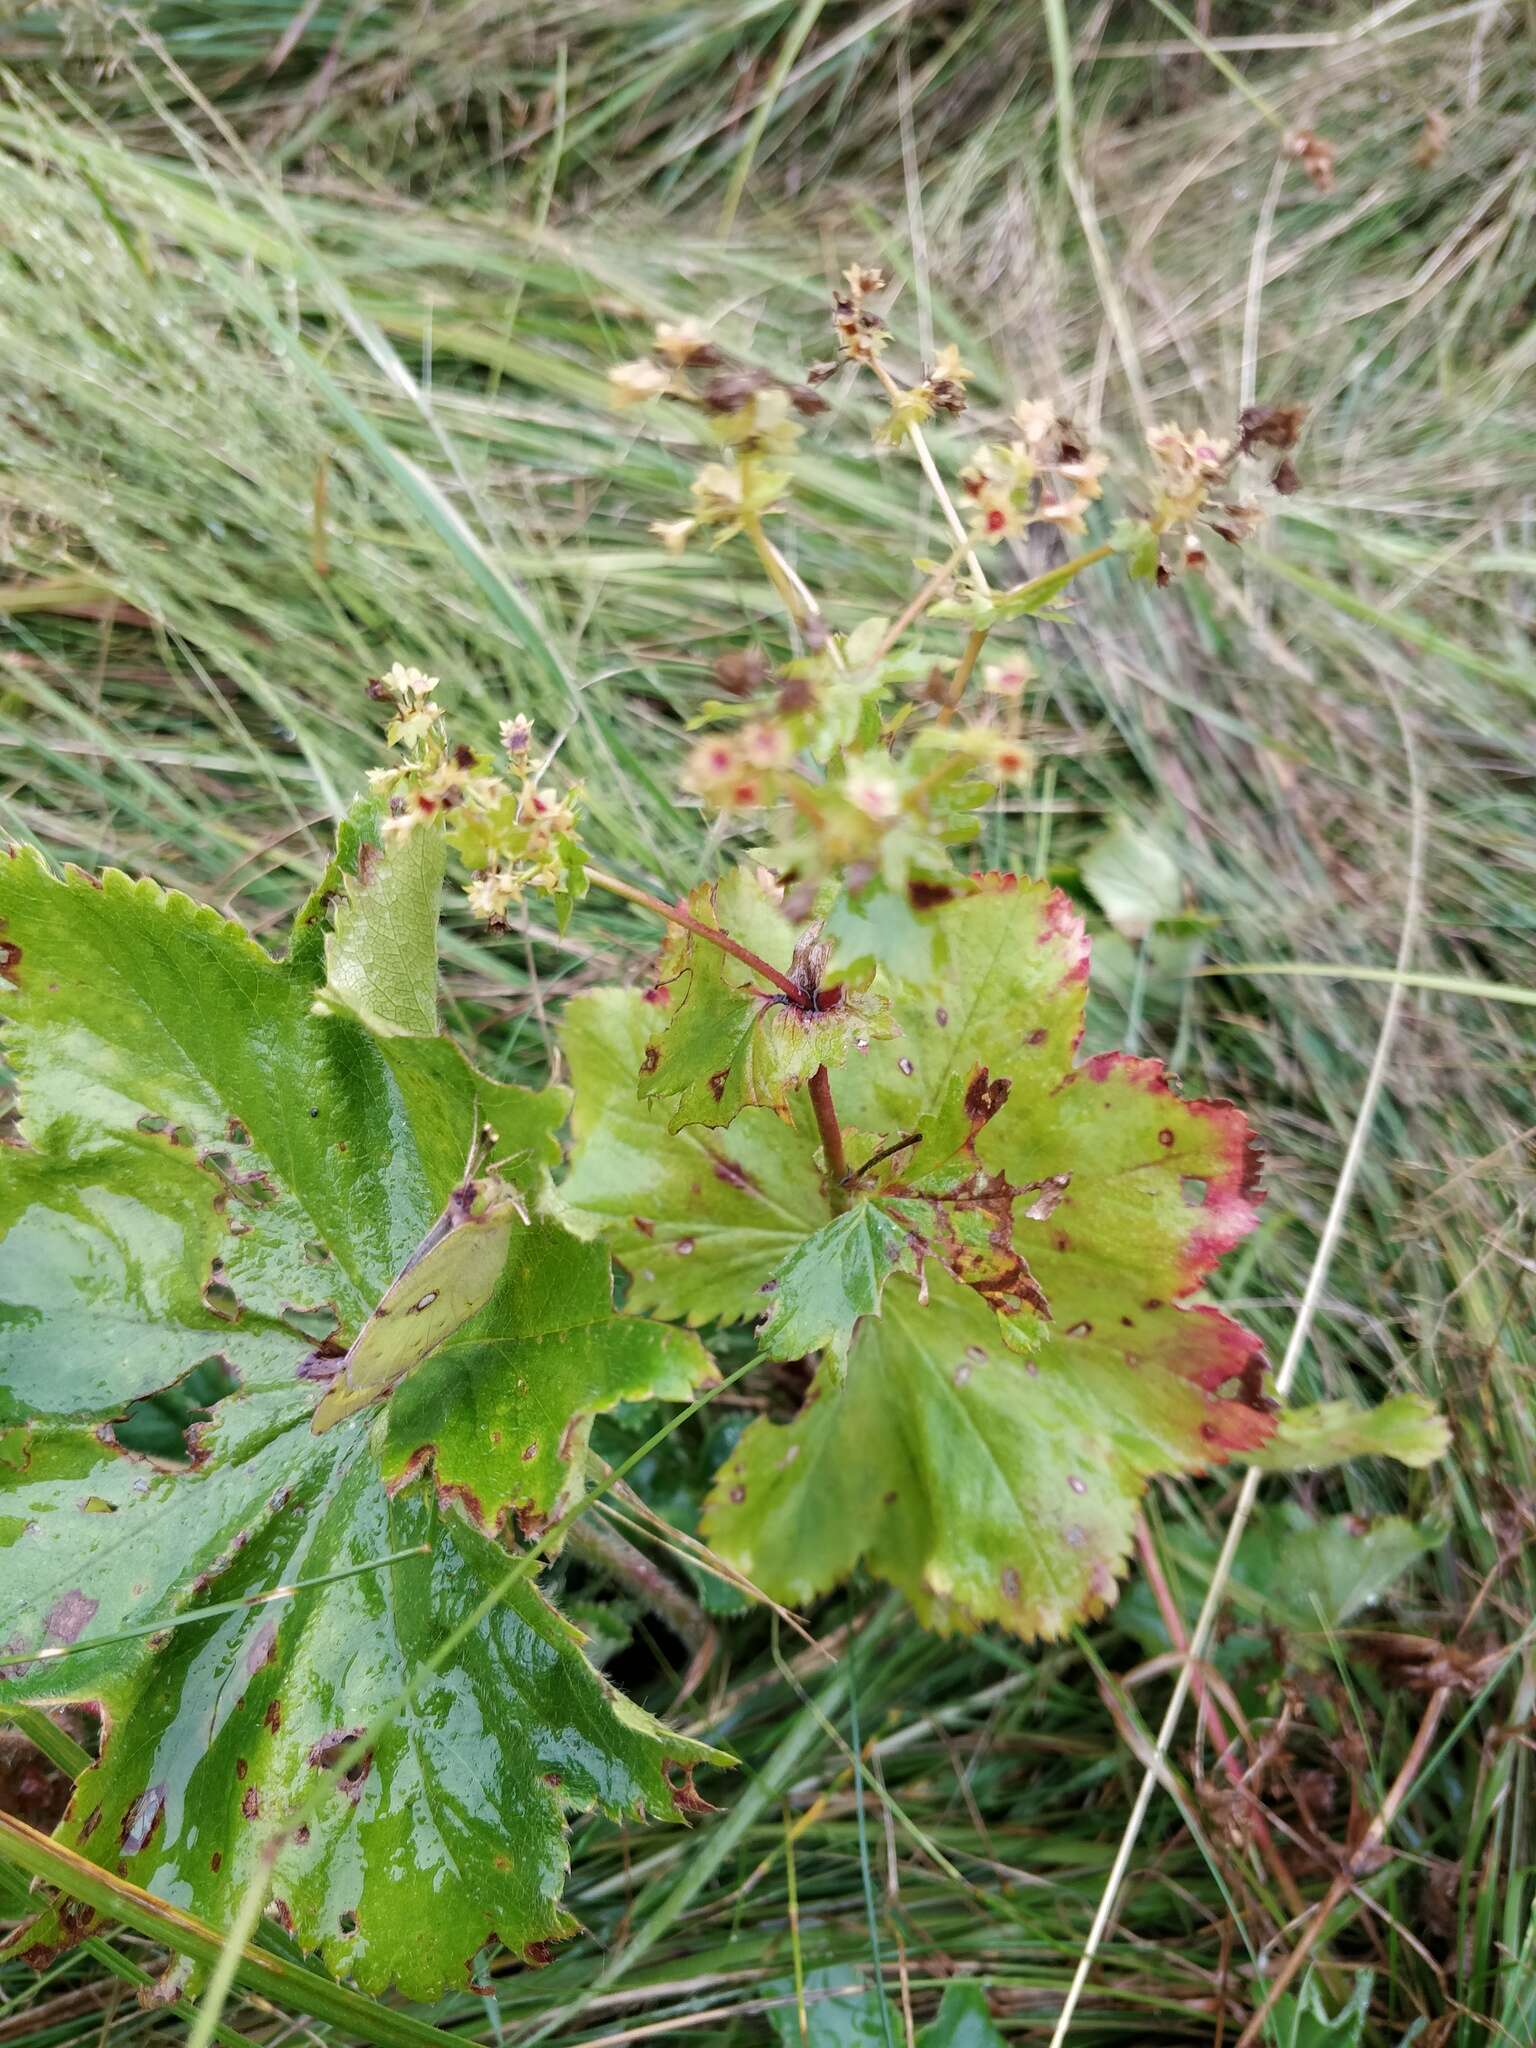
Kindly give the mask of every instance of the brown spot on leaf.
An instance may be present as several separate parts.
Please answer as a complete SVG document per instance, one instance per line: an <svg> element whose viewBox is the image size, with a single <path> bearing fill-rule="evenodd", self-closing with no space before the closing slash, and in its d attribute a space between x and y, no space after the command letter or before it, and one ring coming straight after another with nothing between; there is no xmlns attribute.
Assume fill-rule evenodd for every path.
<svg viewBox="0 0 1536 2048"><path fill-rule="evenodd" d="M685 1814L705 1814L717 1810L697 1792L693 1782L693 1768L689 1766L683 1767L681 1783L673 1783L671 1776L673 1766L670 1762L663 1765L663 1770L673 1795L674 1803L678 1811Z"/></svg>
<svg viewBox="0 0 1536 2048"><path fill-rule="evenodd" d="M1050 1217L1064 1196L1071 1180L1071 1173L1062 1173L1027 1185L1021 1192L1034 1194L1035 1198L1024 1211L1026 1218L1033 1221L1045 1221Z"/></svg>
<svg viewBox="0 0 1536 2048"><path fill-rule="evenodd" d="M536 1940L526 1944L522 1951L523 1962L530 1968L544 1968L552 1962L554 1955L553 1945L546 1941Z"/></svg>
<svg viewBox="0 0 1536 2048"><path fill-rule="evenodd" d="M723 1183L741 1190L756 1193L761 1192L758 1184L748 1172L733 1160L712 1153L714 1177Z"/></svg>
<svg viewBox="0 0 1536 2048"><path fill-rule="evenodd" d="M745 1488L737 1484L730 1489L729 1498L733 1504L739 1505L745 1502L746 1495Z"/></svg>
<svg viewBox="0 0 1536 2048"><path fill-rule="evenodd" d="M280 1699L275 1695L268 1703L263 1714L264 1725L274 1734L280 1731L282 1724L282 1709Z"/></svg>
<svg viewBox="0 0 1536 2048"><path fill-rule="evenodd" d="M81 1828L80 1839L82 1843L88 1841L102 1820L102 1807L98 1804L92 1810L83 1823Z"/></svg>
<svg viewBox="0 0 1536 2048"><path fill-rule="evenodd" d="M950 885L915 879L907 883L907 894L909 903L914 910L925 910L935 908L952 900L956 893Z"/></svg>
<svg viewBox="0 0 1536 2048"><path fill-rule="evenodd" d="M45 1624L45 1637L54 1643L74 1644L98 1610L99 1602L87 1596L79 1589L73 1589L60 1597L50 1609Z"/></svg>
<svg viewBox="0 0 1536 2048"><path fill-rule="evenodd" d="M13 942L0 940L0 975L14 985L18 980L13 970L19 965L23 956L21 947Z"/></svg>
<svg viewBox="0 0 1536 2048"><path fill-rule="evenodd" d="M235 1767L235 1774L238 1780L243 1781L248 1775L249 1766L247 1760L242 1757L237 1759Z"/></svg>
<svg viewBox="0 0 1536 2048"><path fill-rule="evenodd" d="M999 1112L1011 1093L1012 1081L1005 1077L991 1078L986 1066L978 1066L973 1073L967 1086L964 1099L964 1108L975 1129L991 1120Z"/></svg>
<svg viewBox="0 0 1536 2048"><path fill-rule="evenodd" d="M246 1667L249 1674L254 1675L275 1658L278 1627L275 1619L269 1619L260 1626L246 1651Z"/></svg>
<svg viewBox="0 0 1536 2048"><path fill-rule="evenodd" d="M214 1874L218 1873L222 1866L222 1852L215 1850L210 1857L210 1869Z"/></svg>
<svg viewBox="0 0 1536 2048"><path fill-rule="evenodd" d="M1005 1566L1000 1576L1000 1585L1004 1598L1010 1601L1018 1601L1021 1595L1021 1581L1017 1567Z"/></svg>
<svg viewBox="0 0 1536 2048"><path fill-rule="evenodd" d="M522 1462L530 1462L537 1458L538 1450L538 1443L534 1441L525 1446L521 1456Z"/></svg>
<svg viewBox="0 0 1536 2048"><path fill-rule="evenodd" d="M640 1216L636 1216L631 1219L633 1227L642 1235L647 1238L653 1238L656 1224L651 1220Z"/></svg>
<svg viewBox="0 0 1536 2048"><path fill-rule="evenodd" d="M726 1082L729 1075L729 1069L722 1069L708 1076L708 1086L712 1096L717 1103L722 1099Z"/></svg>
<svg viewBox="0 0 1536 2048"><path fill-rule="evenodd" d="M1033 1048L1038 1047L1046 1042L1049 1033L1045 1027L1038 1027L1027 1034L1025 1041L1026 1045Z"/></svg>

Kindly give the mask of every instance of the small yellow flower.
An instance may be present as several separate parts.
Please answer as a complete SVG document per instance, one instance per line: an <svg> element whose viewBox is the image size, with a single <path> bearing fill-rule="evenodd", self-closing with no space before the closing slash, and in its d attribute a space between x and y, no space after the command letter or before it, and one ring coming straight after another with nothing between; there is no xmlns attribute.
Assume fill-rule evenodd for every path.
<svg viewBox="0 0 1536 2048"><path fill-rule="evenodd" d="M668 553L679 555L684 552L688 539L696 529L698 521L687 517L674 520L652 522L647 530L660 541Z"/></svg>
<svg viewBox="0 0 1536 2048"><path fill-rule="evenodd" d="M656 352L667 362L677 367L719 360L705 328L696 318L688 317L676 323L661 322L656 326L653 339Z"/></svg>
<svg viewBox="0 0 1536 2048"><path fill-rule="evenodd" d="M608 373L609 396L617 406L626 407L644 403L667 392L672 387L672 376L670 371L647 359L638 359L611 368Z"/></svg>
<svg viewBox="0 0 1536 2048"><path fill-rule="evenodd" d="M1018 403L1012 416L1027 446L1033 451L1041 449L1055 437L1058 415L1055 407L1047 401L1025 399Z"/></svg>
<svg viewBox="0 0 1536 2048"><path fill-rule="evenodd" d="M711 462L701 468L691 484L690 491L696 507L696 522L704 524L737 519L742 508L742 482L740 472L733 466Z"/></svg>
<svg viewBox="0 0 1536 2048"><path fill-rule="evenodd" d="M719 735L710 735L697 742L688 755L680 778L683 788L708 802L719 803L727 789L741 775L742 763L734 741Z"/></svg>
<svg viewBox="0 0 1536 2048"><path fill-rule="evenodd" d="M1109 466L1109 457L1102 450L1092 450L1081 459L1059 464L1054 473L1073 485L1079 495L1090 500L1098 500L1102 494L1100 479Z"/></svg>
<svg viewBox="0 0 1536 2048"><path fill-rule="evenodd" d="M998 735L991 740L987 750L988 763L994 777L1001 782L1020 784L1028 779L1033 765L1033 757L1029 749L1017 740L1005 735Z"/></svg>
<svg viewBox="0 0 1536 2048"><path fill-rule="evenodd" d="M793 755L793 745L787 732L779 725L767 722L755 722L742 728L737 739L742 760L754 769L771 770L787 766Z"/></svg>
<svg viewBox="0 0 1536 2048"><path fill-rule="evenodd" d="M849 769L844 785L844 793L852 805L866 816L879 823L891 822L901 813L901 787L894 776L863 765L856 765Z"/></svg>
<svg viewBox="0 0 1536 2048"><path fill-rule="evenodd" d="M1062 500L1047 495L1040 500L1034 515L1037 520L1054 524L1062 533L1079 536L1087 532L1084 515L1091 500L1079 492Z"/></svg>
<svg viewBox="0 0 1536 2048"><path fill-rule="evenodd" d="M488 922L497 922L504 918L506 910L521 899L524 884L517 876L504 870L491 868L475 874L466 886L465 895L472 913L477 917Z"/></svg>
<svg viewBox="0 0 1536 2048"><path fill-rule="evenodd" d="M1003 663L985 665L983 671L983 688L986 693L1007 700L1016 700L1021 698L1028 686L1036 677L1036 670L1024 655L1012 655Z"/></svg>
<svg viewBox="0 0 1536 2048"><path fill-rule="evenodd" d="M409 748L427 738L440 723L442 718L441 708L428 698L414 700L402 699L402 709L386 728L386 738L390 744Z"/></svg>
<svg viewBox="0 0 1536 2048"><path fill-rule="evenodd" d="M413 701L429 698L439 685L439 678L428 676L414 668L395 663L382 679L383 685L403 706Z"/></svg>
<svg viewBox="0 0 1536 2048"><path fill-rule="evenodd" d="M974 492L969 509L969 523L971 540L991 543L1016 538L1024 532L1025 517L1014 501L1013 493L1002 484L984 483Z"/></svg>

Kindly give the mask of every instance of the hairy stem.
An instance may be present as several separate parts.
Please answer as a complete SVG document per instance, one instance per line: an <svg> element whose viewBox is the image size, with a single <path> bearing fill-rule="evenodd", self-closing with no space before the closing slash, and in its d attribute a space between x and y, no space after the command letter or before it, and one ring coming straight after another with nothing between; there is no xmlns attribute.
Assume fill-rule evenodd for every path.
<svg viewBox="0 0 1536 2048"><path fill-rule="evenodd" d="M584 872L589 882L708 942L735 958L782 993L797 1009L810 1007L810 997L792 979L721 930L708 926L688 912L652 894L589 865Z"/></svg>
<svg viewBox="0 0 1536 2048"><path fill-rule="evenodd" d="M845 1147L833 1100L828 1070L823 1063L808 1082L808 1092L813 1107L826 1161L829 1196L834 1213L842 1213L848 1206L848 1193L845 1185L848 1169Z"/></svg>

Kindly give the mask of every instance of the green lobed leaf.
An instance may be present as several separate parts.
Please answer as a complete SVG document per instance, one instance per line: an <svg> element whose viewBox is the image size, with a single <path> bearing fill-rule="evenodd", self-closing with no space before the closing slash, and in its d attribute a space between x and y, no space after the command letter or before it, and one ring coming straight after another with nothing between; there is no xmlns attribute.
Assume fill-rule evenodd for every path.
<svg viewBox="0 0 1536 2048"><path fill-rule="evenodd" d="M762 1311L761 1286L787 1254L828 1214L813 1159L815 1129L797 1098L792 1122L764 1112L744 1112L727 1133L693 1127L669 1134L664 1107L636 1098L635 1076L650 1030L651 1008L637 991L605 989L575 997L564 1009L559 1035L574 1087L570 1167L560 1191L573 1227L601 1233L631 1274L630 1307L695 1325L714 1320L738 1321Z"/></svg>
<svg viewBox="0 0 1536 2048"><path fill-rule="evenodd" d="M1446 1454L1450 1439L1449 1425L1430 1402L1415 1393L1393 1395L1368 1410L1340 1399L1283 1411L1274 1435L1253 1459L1267 1470L1282 1471L1326 1468L1363 1455L1386 1456L1412 1468L1424 1468Z"/></svg>
<svg viewBox="0 0 1536 2048"><path fill-rule="evenodd" d="M1398 1515L1367 1519L1352 1515L1316 1516L1296 1501L1261 1506L1239 1542L1231 1573L1232 1624L1212 1653L1223 1670L1234 1675L1249 1662L1268 1672L1273 1668L1275 1631L1298 1638L1291 1651L1305 1660L1307 1639L1332 1633L1391 1592L1401 1579L1444 1539L1434 1523L1416 1523ZM1199 1527L1178 1526L1167 1533L1171 1586L1187 1624L1192 1627L1214 1568L1221 1543ZM1172 1647L1163 1617L1148 1587L1137 1585L1127 1594L1116 1619L1150 1656L1162 1655Z"/></svg>
<svg viewBox="0 0 1536 2048"><path fill-rule="evenodd" d="M766 1285L771 1290L769 1311L758 1332L758 1341L767 1356L792 1360L826 1347L839 1362L845 1358L858 1318L878 1312L887 1279L912 1262L903 1228L877 1204L862 1200L795 1246Z"/></svg>
<svg viewBox="0 0 1536 2048"><path fill-rule="evenodd" d="M820 1066L838 1067L873 1036L888 1032L883 1003L852 987L828 985L826 996L836 995L835 1008L801 1010L727 952L690 932L674 929L669 935L650 997L657 1021L640 1061L638 1088L643 1099L675 1098L669 1129L675 1132L691 1124L727 1127L747 1105L786 1111L789 1092L803 1084ZM783 974L807 968L794 958L794 932L754 873L736 868L718 884L703 885L690 896L687 908L702 925L729 933Z"/></svg>
<svg viewBox="0 0 1536 2048"><path fill-rule="evenodd" d="M301 912L289 961L279 963L213 912L118 874L57 877L27 848L0 859L9 1049L22 1081L21 1145L0 1197L0 1414L38 1419L5 1439L5 1697L101 1699L112 1731L101 1763L77 1791L62 1836L221 1925L232 1917L262 1818L314 1782L314 1748L370 1720L506 1568L504 1551L448 1505L476 1508L489 1529L514 1505L543 1513L581 1481L589 1414L635 1391L680 1397L708 1366L695 1339L612 1316L605 1257L546 1219L515 1235L527 1244L479 1315L415 1367L376 1426L373 1411L316 1438L308 1427L319 1381L380 1300L460 1180L473 1131L493 1121L525 1206L538 1211L566 1098L488 1082L443 1038L378 1037L349 1014L316 1014L325 924L329 887ZM540 1596L526 1588L472 1638L383 1740L368 1786L282 1853L280 1890L297 1939L367 1983L434 1997L492 1932L518 1950L563 1934L564 1807L681 1815L696 1802L666 1774L705 1755L610 1693ZM191 1468L170 1470L119 1452L103 1424L213 1355L240 1381L193 1442ZM391 1553L420 1539L434 1554L414 1561L155 1637L90 1646L99 1637ZM540 1383L540 1453L529 1461L522 1413L479 1381L513 1381L523 1363ZM432 1907L404 1907L395 1875L404 1864L430 1875ZM471 1367L486 1398L437 1430ZM66 1913L31 1937L47 1948L81 1931ZM421 1427L413 1436L393 1408L408 1391ZM385 1487L373 1437L393 1463Z"/></svg>
<svg viewBox="0 0 1536 2048"><path fill-rule="evenodd" d="M192 1473L164 1473L72 1427L27 1437L0 1462L0 1534L6 1545L9 1672L0 1699L100 1700L112 1731L101 1761L80 1776L60 1838L150 1890L226 1926L259 1868L274 1822L296 1806L344 1745L392 1703L414 1670L505 1574L506 1556L417 1485L387 1493L356 1428L313 1439L284 1396L264 1393L223 1402ZM374 1992L392 1985L423 2001L462 1981L466 1962L489 1940L523 1952L574 1930L559 1902L567 1861L562 1815L596 1805L616 1815L680 1810L667 1770L721 1758L702 1746L674 1738L611 1691L580 1655L579 1640L532 1587L518 1586L312 1817L277 1849L271 1887L279 1919L334 1970ZM139 1641L26 1665L25 1652L246 1595L375 1560L421 1543L431 1554ZM74 1908L48 1908L16 1938L35 1961L93 1931Z"/></svg>
<svg viewBox="0 0 1536 2048"><path fill-rule="evenodd" d="M477 1525L499 1531L513 1513L526 1533L561 1515L583 1486L590 1419L624 1401L656 1398L685 1401L716 1376L709 1353L692 1333L634 1316L615 1316L608 1253L597 1244L580 1244L552 1222L537 1218L529 1231L518 1233L497 1293L486 1308L435 1353L432 1373L416 1375L398 1388L385 1415L379 1452L384 1479L393 1486L430 1463L440 1492L450 1496Z"/></svg>
<svg viewBox="0 0 1536 2048"><path fill-rule="evenodd" d="M623 1083L640 1000L612 992L574 1004L566 1041L577 1095L572 1173L562 1190L635 1273L640 1302L665 1314L742 1318L765 1306L776 1350L823 1332L833 1352L853 1325L844 1386L834 1355L793 1423L758 1420L743 1436L707 1502L707 1538L775 1597L806 1601L867 1563L942 1628L996 1620L1024 1635L1056 1633L1113 1598L1146 1479L1254 1452L1274 1429L1261 1398L1258 1340L1209 1305L1188 1300L1256 1220L1256 1166L1247 1124L1230 1104L1183 1101L1158 1063L1107 1054L1072 1067L1082 1025L1089 953L1081 922L1058 891L991 876L929 913L934 971L891 988L897 1036L841 1069L833 1085L844 1126L887 1139L919 1133L944 1170L980 1171L1009 1190L1013 1254L1043 1294L1048 1316L1028 1357L1004 1340L987 1293L956 1284L979 1245L923 1246L926 1291L900 1271L879 1290L870 1246L887 1233L867 1217L834 1225L825 1193L805 1174L803 1139L763 1112L745 1111L729 1133L733 1174L713 1182L695 1145L667 1133L653 1110L624 1104ZM888 1217L915 1228L904 1208L923 1194L919 1147L876 1183ZM1049 1199L1018 1201L1033 1186Z"/></svg>

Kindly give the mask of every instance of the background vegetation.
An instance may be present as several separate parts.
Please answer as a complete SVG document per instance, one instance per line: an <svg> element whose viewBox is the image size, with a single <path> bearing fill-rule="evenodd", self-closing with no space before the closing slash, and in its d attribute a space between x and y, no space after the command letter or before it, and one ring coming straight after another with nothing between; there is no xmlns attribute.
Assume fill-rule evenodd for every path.
<svg viewBox="0 0 1536 2048"><path fill-rule="evenodd" d="M1163 836L1202 923L1193 937L1097 947L1093 1036L1170 1058L1192 1090L1234 1096L1263 1129L1270 1191L1263 1227L1226 1276L1225 1299L1283 1350L1382 1028L1387 989L1349 976L1408 953L1417 975L1389 1050L1389 1081L1297 1386L1302 1397L1424 1390L1453 1418L1453 1458L1423 1475L1373 1462L1322 1483L1269 1481L1217 1654L1254 1735L1242 1755L1290 1879L1314 1908L1408 1761L1388 1854L1342 1889L1315 1951L1329 2004L1374 1973L1350 2041L1462 2044L1536 2040L1533 1613L1536 1603L1531 1093L1536 787L1536 189L1530 116L1536 13L1518 0L1147 4L789 0L171 1L14 12L0 33L1 824L60 857L145 871L274 932L302 892L379 738L360 680L395 658L442 676L463 723L529 710L588 781L591 839L607 863L672 892L712 857L699 816L672 798L686 722L726 647L777 643L768 594L733 550L667 559L646 532L684 494L690 461L610 412L603 379L659 315L720 317L735 347L781 369L824 355L827 281L856 257L904 280L896 325L965 347L980 408L1058 397L1126 452L1155 418L1225 423L1250 399L1305 403L1304 488L1241 561L1163 595L1106 575L1036 647L1041 775L988 821L988 853L1078 886L1078 860L1119 819ZM926 1638L872 1588L811 1618L824 1639L869 1612L860 1655L831 1669L757 1614L723 1614L714 1662L680 1717L744 1759L699 1833L579 1828L570 1901L591 1932L538 1972L509 1965L429 2017L467 2042L761 2042L777 2037L797 1970L883 1974L899 2043L955 1973L978 1974L1008 2038L1046 2040L1083 1943L1170 1683L1164 1623L1141 1583L1092 1631L1044 1648ZM1231 2042L1303 1930L1191 1718L1072 2038L1084 2042ZM810 437L799 565L842 622L889 603L939 529L910 461L874 450L846 401ZM452 942L452 1022L498 1076L540 1073L550 1004L638 966L653 936L604 903L570 931ZM0 2042L171 2041L187 2021L133 1997L164 1951L127 1932L50 1966L0 1974ZM625 1686L665 1711L688 1652L628 1596L568 1565L568 1587ZM1155 1496L1153 1538L1176 1597L1192 1615L1234 1491L1219 1478ZM689 1426L640 1489L685 1526L735 1408ZM226 2036L264 2043L402 2039L386 2019L294 2021L253 1995L226 2011ZM39 1819L60 1782L6 1734L6 1803ZM1279 145L1297 127L1334 143L1336 187L1320 193ZM1243 962L1326 965L1318 977L1247 975ZM1430 1739L1417 1741L1434 1683L1453 1688Z"/></svg>

